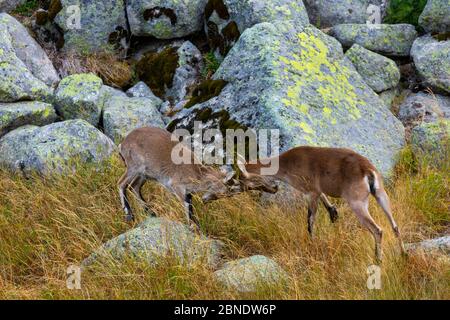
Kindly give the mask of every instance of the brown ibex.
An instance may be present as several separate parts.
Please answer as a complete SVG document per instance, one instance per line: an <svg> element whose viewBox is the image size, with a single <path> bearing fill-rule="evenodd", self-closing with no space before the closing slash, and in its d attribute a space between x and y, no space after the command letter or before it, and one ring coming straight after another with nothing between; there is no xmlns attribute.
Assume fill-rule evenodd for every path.
<svg viewBox="0 0 450 320"><path fill-rule="evenodd" d="M382 176L368 159L349 149L309 147L297 147L282 154L278 157L279 169L275 175L265 177L267 183L276 180L282 180L309 197L308 219L308 231L313 236L313 228L319 201L320 200L324 203L329 212L333 223L337 218L337 211L328 200L326 196L345 199L357 217L361 224L371 232L375 240L375 252L377 259L381 260L382 256L381 244L382 240L382 230L375 222L368 211L369 197L370 193L374 196L386 215L398 239L403 254L405 251L399 229L392 215L389 197L384 189ZM241 170L247 173L258 174L264 165L259 162L255 164L240 165Z"/></svg>
<svg viewBox="0 0 450 320"><path fill-rule="evenodd" d="M278 191L276 183L267 183L256 174L248 175L240 181L234 180L234 173L227 174L212 167L201 165L190 149L180 144L177 139L172 139L171 133L162 129L151 127L146 127L135 130L128 135L120 146L120 153L127 167L127 171L119 181L119 193L122 205L128 221L133 220L134 218L126 191L130 187L141 205L148 209L141 193L142 187L146 181L153 180L158 182L184 202L186 209L186 215L188 222L193 221L198 227L198 221L193 214L192 195L198 193L204 193L202 200L206 202L235 195L246 190L262 190L266 192L274 193ZM174 148L180 146L185 157L192 160L190 164L175 164L172 158Z"/></svg>

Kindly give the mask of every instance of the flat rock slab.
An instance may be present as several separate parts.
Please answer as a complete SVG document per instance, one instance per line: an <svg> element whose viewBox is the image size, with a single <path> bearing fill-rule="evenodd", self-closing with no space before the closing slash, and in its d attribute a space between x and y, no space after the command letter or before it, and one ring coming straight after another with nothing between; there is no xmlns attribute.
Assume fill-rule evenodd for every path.
<svg viewBox="0 0 450 320"><path fill-rule="evenodd" d="M373 52L362 47L355 43L345 54L351 61L364 80L375 92L379 93L395 87L398 85L401 77L399 69L394 61L379 54Z"/></svg>
<svg viewBox="0 0 450 320"><path fill-rule="evenodd" d="M17 103L0 103L0 137L17 128L26 125L44 126L53 122L58 118L52 105L40 102L19 102Z"/></svg>
<svg viewBox="0 0 450 320"><path fill-rule="evenodd" d="M355 43L367 49L384 55L395 56L409 56L412 45L417 36L417 32L413 25L405 24L388 25L386 24L373 25L361 24L342 24L336 26L331 29L330 34L341 42L342 46L349 48Z"/></svg>

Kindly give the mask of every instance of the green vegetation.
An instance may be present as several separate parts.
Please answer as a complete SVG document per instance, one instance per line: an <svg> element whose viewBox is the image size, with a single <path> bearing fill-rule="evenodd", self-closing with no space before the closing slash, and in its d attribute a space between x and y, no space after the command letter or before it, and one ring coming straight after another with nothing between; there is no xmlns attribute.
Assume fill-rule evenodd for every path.
<svg viewBox="0 0 450 320"><path fill-rule="evenodd" d="M418 26L418 20L428 0L390 0L386 18L384 20L385 23L394 24L402 23L406 23Z"/></svg>
<svg viewBox="0 0 450 320"><path fill-rule="evenodd" d="M213 52L209 52L204 55L204 67L202 71L202 76L204 79L208 79L217 71L221 64L219 60L218 60Z"/></svg>
<svg viewBox="0 0 450 320"><path fill-rule="evenodd" d="M179 57L177 51L174 47L169 47L158 53L152 52L146 54L136 65L136 70L140 80L144 81L151 89L153 93L159 97L163 98L165 93L166 88L172 87L173 80L178 64Z"/></svg>
<svg viewBox="0 0 450 320"><path fill-rule="evenodd" d="M218 96L227 84L227 82L223 80L207 80L202 83L194 90L191 98L185 106L185 108L190 108L195 105L209 100L214 97Z"/></svg>
<svg viewBox="0 0 450 320"><path fill-rule="evenodd" d="M39 0L27 0L27 1L17 7L16 8L13 12L13 13L24 16L30 16L39 8L40 2Z"/></svg>

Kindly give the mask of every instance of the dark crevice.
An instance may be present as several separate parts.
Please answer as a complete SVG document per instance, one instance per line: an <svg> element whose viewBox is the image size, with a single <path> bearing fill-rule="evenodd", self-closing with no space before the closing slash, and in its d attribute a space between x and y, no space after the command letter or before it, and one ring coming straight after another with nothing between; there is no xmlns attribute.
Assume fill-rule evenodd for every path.
<svg viewBox="0 0 450 320"><path fill-rule="evenodd" d="M172 26L174 26L177 22L177 17L173 9L161 7L155 7L150 9L146 9L143 14L145 20L147 21L159 18L164 15L170 19Z"/></svg>

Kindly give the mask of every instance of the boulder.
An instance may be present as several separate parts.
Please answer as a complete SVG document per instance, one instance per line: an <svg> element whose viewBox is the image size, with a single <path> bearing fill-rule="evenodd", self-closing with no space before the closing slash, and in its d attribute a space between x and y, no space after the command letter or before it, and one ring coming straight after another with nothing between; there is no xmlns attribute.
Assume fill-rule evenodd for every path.
<svg viewBox="0 0 450 320"><path fill-rule="evenodd" d="M425 122L427 123L434 122L443 117L450 119L450 97L443 96L435 94L431 95L423 92L409 95L400 106L399 109L398 118L406 125L407 125Z"/></svg>
<svg viewBox="0 0 450 320"><path fill-rule="evenodd" d="M448 0L428 0L426 5L419 19L419 25L424 28L427 32L442 33L450 32L450 4Z"/></svg>
<svg viewBox="0 0 450 320"><path fill-rule="evenodd" d="M199 81L203 64L203 58L201 52L190 41L186 41L178 48L177 53L179 58L178 61L178 66L175 72L173 82L171 87L167 89L165 96L167 100L171 101L176 104L183 100L188 94L191 88L195 86Z"/></svg>
<svg viewBox="0 0 450 320"><path fill-rule="evenodd" d="M76 74L64 78L60 83L55 93L55 106L58 112L65 120L74 119L84 119L96 127L99 123L101 112L101 105L99 102L101 98L101 90L103 86L103 83L101 79L93 74Z"/></svg>
<svg viewBox="0 0 450 320"><path fill-rule="evenodd" d="M60 79L52 63L45 52L34 39L23 25L14 18L3 12L0 16L0 29L6 29L10 36L12 48L17 58L21 60L28 70L38 79L45 83L46 85L51 86L55 85Z"/></svg>
<svg viewBox="0 0 450 320"><path fill-rule="evenodd" d="M411 141L412 148L417 152L423 152L433 154L443 154L442 151L444 146L448 146L450 143L450 119L444 119L436 122L427 123L423 123L412 130Z"/></svg>
<svg viewBox="0 0 450 320"><path fill-rule="evenodd" d="M268 1L262 0L209 0L205 10L205 26L210 46L215 52L217 56L225 56L237 40L242 32L256 24L264 22L269 22L277 20L293 20L295 24L306 25L310 22L303 1L277 0Z"/></svg>
<svg viewBox="0 0 450 320"><path fill-rule="evenodd" d="M425 82L427 84L440 91L450 93L450 40L444 41L439 41L428 35L426 35L417 39L414 43L411 52L416 68L420 76Z"/></svg>
<svg viewBox="0 0 450 320"><path fill-rule="evenodd" d="M264 256L253 256L251 257L229 262L225 264L222 268L214 273L215 278L224 285L239 292L254 292L261 287L283 285L288 278L287 273L274 261Z"/></svg>
<svg viewBox="0 0 450 320"><path fill-rule="evenodd" d="M439 252L439 251L448 255L450 255L450 236L445 236L439 238L426 240L418 243L407 244L406 247L409 250L422 250L426 252Z"/></svg>
<svg viewBox="0 0 450 320"><path fill-rule="evenodd" d="M182 1L176 0L127 0L127 10L128 18L132 34L136 36L152 36L159 39L172 39L187 36L201 30L203 26L203 13L207 0L186 0Z"/></svg>
<svg viewBox="0 0 450 320"><path fill-rule="evenodd" d="M357 44L355 44L344 54L348 57L364 80L374 91L378 93L396 87L399 83L401 75L399 69L394 61L364 48Z"/></svg>
<svg viewBox="0 0 450 320"><path fill-rule="evenodd" d="M19 127L26 125L44 126L53 122L58 118L52 105L40 102L19 102L17 103L0 103L0 137L13 130Z"/></svg>
<svg viewBox="0 0 450 320"><path fill-rule="evenodd" d="M103 106L103 125L105 134L113 140L116 144L120 144L129 133L135 129L148 126L152 126L164 128L165 124L158 109L161 103L160 99L155 97L154 99L142 97L134 98L114 96L107 100L106 100Z"/></svg>
<svg viewBox="0 0 450 320"><path fill-rule="evenodd" d="M35 172L44 175L48 175L66 173L75 170L77 163L92 163L98 165L107 160L115 149L113 142L102 133L84 120L69 120L71 121L59 122L42 127L32 126L24 126L10 132L0 139L0 166L4 167L14 172L21 172L28 173Z"/></svg>
<svg viewBox="0 0 450 320"><path fill-rule="evenodd" d="M147 218L147 219L136 228L129 231L109 241L99 248L93 254L83 261L83 266L89 266L96 262L106 258L112 258L119 261L127 256L146 262L153 267L162 259L169 257L175 257L181 263L185 265L191 265L197 263L207 264L212 267L216 266L220 260L220 252L223 245L220 241L210 239L202 235L198 235L192 232L186 225L163 218Z"/></svg>
<svg viewBox="0 0 450 320"><path fill-rule="evenodd" d="M160 99L155 96L151 90L144 82L140 81L126 92L127 96L132 97L144 97L154 99Z"/></svg>
<svg viewBox="0 0 450 320"><path fill-rule="evenodd" d="M64 50L72 50L84 52L90 52L102 50L110 48L111 46L122 47L129 37L129 32L127 24L125 5L123 0L94 1L90 0L57 0L61 2L61 9L57 14L54 20L64 34L63 46Z"/></svg>
<svg viewBox="0 0 450 320"><path fill-rule="evenodd" d="M379 7L380 19L383 15L386 7L382 5L383 0L304 0L304 3L307 9L312 24L320 28L326 28L345 23L355 23L359 24L366 23L371 16L370 5Z"/></svg>
<svg viewBox="0 0 450 320"><path fill-rule="evenodd" d="M367 85L348 59L344 55L340 44L333 38L328 36L312 26L301 26L279 21L272 23L263 23L246 30L225 59L214 76L215 80L222 79L228 84L211 99L180 112L168 128L193 128L193 121L200 120L224 130L231 128L280 129L280 144L282 151L300 145L348 147L366 156L384 173L388 173L394 164L397 152L404 146L404 129L402 125L385 106L374 91Z"/></svg>
<svg viewBox="0 0 450 320"><path fill-rule="evenodd" d="M397 24L393 25L381 24L377 25L357 24L342 24L336 26L331 29L330 34L336 38L345 47L349 48L355 43L366 48L367 49L384 55L395 56L409 56L412 44L417 37L417 32L413 25L405 24Z"/></svg>
<svg viewBox="0 0 450 320"><path fill-rule="evenodd" d="M22 60L19 59L15 52L11 35L4 24L0 24L0 102L14 102L24 100L37 100L46 101L50 100L53 92L45 83L34 76L28 69Z"/></svg>
<svg viewBox="0 0 450 320"><path fill-rule="evenodd" d="M20 5L26 2L26 0L0 0L0 12L7 12L11 11Z"/></svg>

